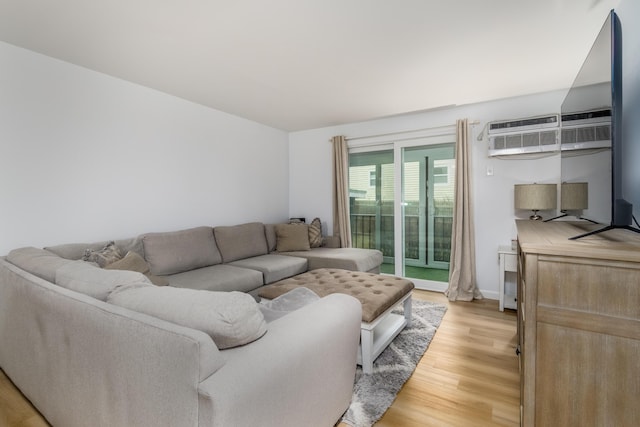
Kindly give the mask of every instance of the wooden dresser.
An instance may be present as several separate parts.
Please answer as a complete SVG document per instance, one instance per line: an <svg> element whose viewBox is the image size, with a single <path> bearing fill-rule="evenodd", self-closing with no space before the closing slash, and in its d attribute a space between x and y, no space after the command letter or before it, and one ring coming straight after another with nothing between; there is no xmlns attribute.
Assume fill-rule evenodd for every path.
<svg viewBox="0 0 640 427"><path fill-rule="evenodd" d="M573 241L567 239L595 228L583 222L548 222L521 220L517 222L518 238L518 323L521 387L521 426L640 426L640 235L629 231L615 230Z"/></svg>

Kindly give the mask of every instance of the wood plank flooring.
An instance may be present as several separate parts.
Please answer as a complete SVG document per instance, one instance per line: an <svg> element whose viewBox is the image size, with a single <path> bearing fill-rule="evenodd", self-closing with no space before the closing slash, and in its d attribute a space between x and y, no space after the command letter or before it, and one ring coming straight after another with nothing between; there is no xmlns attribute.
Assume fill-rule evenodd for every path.
<svg viewBox="0 0 640 427"><path fill-rule="evenodd" d="M46 421L40 414L20 392L7 377L4 372L0 369L0 427L45 427L50 425Z"/></svg>
<svg viewBox="0 0 640 427"><path fill-rule="evenodd" d="M449 303L442 294L416 290L413 298L442 303L448 305L448 310L429 347L414 373L401 390L393 404L375 427L476 426L519 426L519 385L518 362L515 352L516 340L516 316L514 311L498 312L498 301L488 300ZM49 425L0 370L0 427L41 427ZM342 422L338 427L349 427Z"/></svg>
<svg viewBox="0 0 640 427"><path fill-rule="evenodd" d="M479 300L472 302L448 302L443 294L414 290L414 298L447 304L448 310L429 347L416 369L376 427L461 426L519 426L519 380L518 359L515 353L517 339L515 311L500 312L496 300Z"/></svg>

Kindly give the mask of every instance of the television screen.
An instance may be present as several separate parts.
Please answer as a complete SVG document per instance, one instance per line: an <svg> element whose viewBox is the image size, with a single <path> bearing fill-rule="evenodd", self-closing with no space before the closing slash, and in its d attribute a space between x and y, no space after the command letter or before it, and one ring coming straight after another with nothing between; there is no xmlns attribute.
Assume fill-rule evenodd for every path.
<svg viewBox="0 0 640 427"><path fill-rule="evenodd" d="M612 10L606 20L561 106L561 209L564 213L607 225L601 231L613 228L632 228L632 198L637 192L632 192L631 175L636 170L632 163L632 154L635 147L636 165L640 162L639 150L622 137L622 66L621 29L617 15ZM635 210L640 208L636 202Z"/></svg>

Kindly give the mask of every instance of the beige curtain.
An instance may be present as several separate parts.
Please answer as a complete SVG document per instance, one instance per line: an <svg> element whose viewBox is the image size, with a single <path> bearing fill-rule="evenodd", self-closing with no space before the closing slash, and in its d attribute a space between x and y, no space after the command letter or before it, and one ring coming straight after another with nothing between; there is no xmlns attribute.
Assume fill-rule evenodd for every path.
<svg viewBox="0 0 640 427"><path fill-rule="evenodd" d="M455 196L452 233L449 286L445 293L449 300L469 301L483 297L477 287L476 280L475 245L475 236L472 206L471 169L468 145L468 119L457 120L456 128L456 161Z"/></svg>
<svg viewBox="0 0 640 427"><path fill-rule="evenodd" d="M351 247L351 238L349 206L348 169L348 151L347 142L344 136L336 136L332 138L333 154L333 235L340 237L341 247Z"/></svg>

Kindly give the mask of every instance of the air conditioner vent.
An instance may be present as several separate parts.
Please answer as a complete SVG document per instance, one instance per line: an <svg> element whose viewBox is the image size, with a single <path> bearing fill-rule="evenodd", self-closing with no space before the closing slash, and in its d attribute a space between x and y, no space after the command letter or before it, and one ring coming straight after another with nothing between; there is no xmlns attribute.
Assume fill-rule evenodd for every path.
<svg viewBox="0 0 640 427"><path fill-rule="evenodd" d="M596 119L605 118L610 121L611 117L611 109L604 109L592 111L563 114L561 118L563 124L573 122L577 120L592 120Z"/></svg>
<svg viewBox="0 0 640 427"><path fill-rule="evenodd" d="M568 114L563 114L561 122L561 150L565 151L570 150L590 149L599 148L611 148L611 109L606 108L602 109Z"/></svg>
<svg viewBox="0 0 640 427"><path fill-rule="evenodd" d="M537 117L533 118L516 120L512 121L496 122L490 123L489 128L489 133L494 132L502 130L507 131L511 131L515 129L520 129L532 126L550 126L558 126L558 115L553 115L551 116Z"/></svg>
<svg viewBox="0 0 640 427"><path fill-rule="evenodd" d="M554 151L558 150L558 132L559 116L556 114L551 115L520 119L509 121L492 122L488 124L489 147L489 156L502 156L534 153Z"/></svg>

